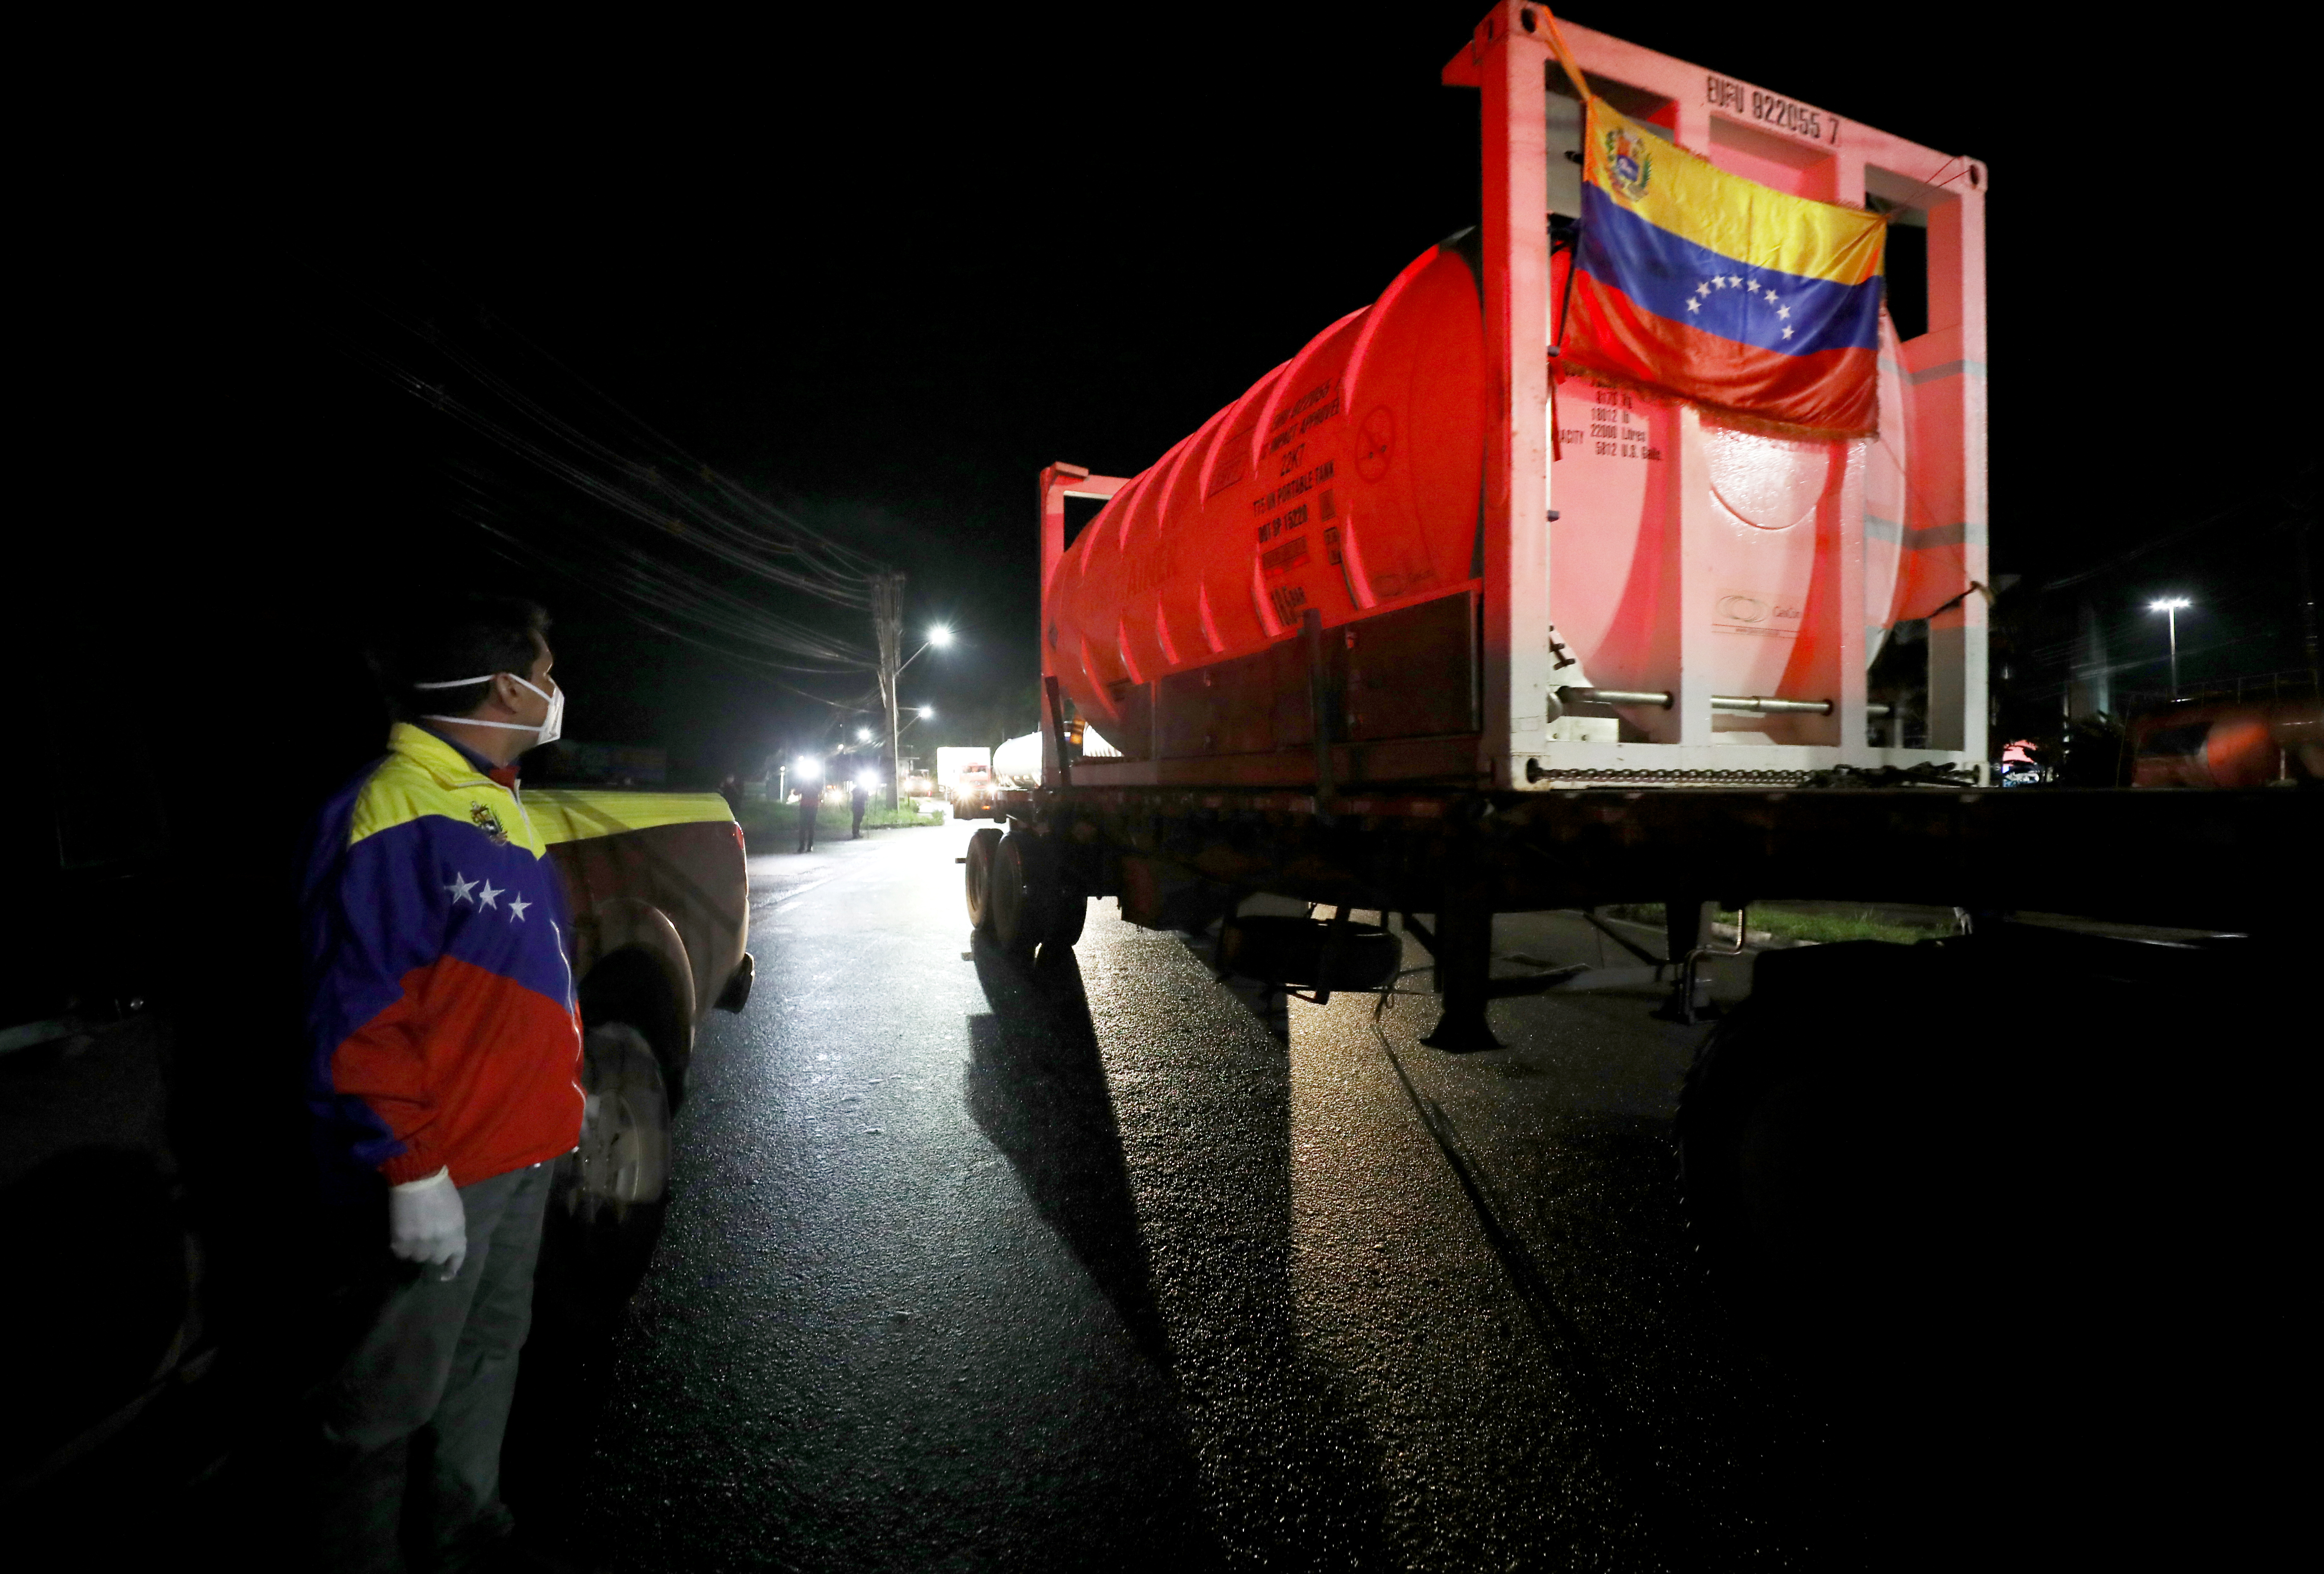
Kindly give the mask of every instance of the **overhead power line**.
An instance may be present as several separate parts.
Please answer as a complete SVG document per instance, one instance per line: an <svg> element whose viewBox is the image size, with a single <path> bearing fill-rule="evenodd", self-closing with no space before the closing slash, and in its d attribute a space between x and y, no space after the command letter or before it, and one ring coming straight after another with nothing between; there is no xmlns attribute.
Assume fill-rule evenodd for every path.
<svg viewBox="0 0 2324 1574"><path fill-rule="evenodd" d="M772 608L747 593L752 583L862 613L872 611L874 583L889 571L881 561L825 536L691 454L496 318L493 327L601 407L603 435L431 326L364 299L363 308L393 329L403 348L383 348L343 335L342 348L401 390L596 508L569 513L557 509L553 536L520 521L539 502L511 509L504 478L484 466L461 466L471 495L456 511L493 537L501 552L576 578L647 627L762 673L783 671L807 677L854 676L877 666L872 649Z"/></svg>

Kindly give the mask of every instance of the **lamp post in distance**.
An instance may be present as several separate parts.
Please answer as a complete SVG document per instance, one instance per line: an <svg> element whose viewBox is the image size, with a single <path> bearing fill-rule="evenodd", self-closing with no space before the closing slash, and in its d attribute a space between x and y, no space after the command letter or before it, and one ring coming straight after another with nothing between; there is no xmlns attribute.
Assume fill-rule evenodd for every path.
<svg viewBox="0 0 2324 1574"><path fill-rule="evenodd" d="M929 648L945 649L953 642L954 636L949 625L938 624L931 627L921 647L896 665L892 672L885 673L881 683L890 729L888 765L891 776L890 808L899 806L901 798L900 737L903 727L899 726L896 699L897 686L904 670ZM921 715L926 717L934 715L931 708L922 707Z"/></svg>
<svg viewBox="0 0 2324 1574"><path fill-rule="evenodd" d="M2177 704L2180 696L2179 674L2176 649L2175 625L2176 612L2192 605L2189 598L2181 596L2158 599L2149 603L2148 611L2166 612L2169 621L2170 678L2171 702Z"/></svg>

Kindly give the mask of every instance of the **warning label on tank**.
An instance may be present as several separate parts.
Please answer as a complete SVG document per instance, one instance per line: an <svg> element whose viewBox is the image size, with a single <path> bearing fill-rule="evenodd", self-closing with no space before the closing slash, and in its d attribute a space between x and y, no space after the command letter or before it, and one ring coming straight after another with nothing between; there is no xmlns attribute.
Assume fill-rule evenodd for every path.
<svg viewBox="0 0 2324 1574"><path fill-rule="evenodd" d="M1259 561L1262 572L1269 577L1278 575L1305 564L1308 558L1308 541L1306 537L1300 536L1261 554Z"/></svg>
<svg viewBox="0 0 2324 1574"><path fill-rule="evenodd" d="M1305 493L1322 483L1333 479L1334 472L1333 463L1327 460L1320 465L1254 498L1250 505L1254 514L1263 514L1275 506Z"/></svg>
<svg viewBox="0 0 2324 1574"><path fill-rule="evenodd" d="M1386 474L1390 460L1394 439L1394 419L1387 406L1376 407L1364 419L1359 436L1357 467L1359 474L1365 482L1376 483Z"/></svg>
<svg viewBox="0 0 2324 1574"><path fill-rule="evenodd" d="M1764 636L1792 637L1800 631L1804 608L1800 598L1780 596L1772 593L1720 588L1714 594L1712 628L1719 631Z"/></svg>
<svg viewBox="0 0 2324 1574"><path fill-rule="evenodd" d="M1261 546L1286 532L1302 529L1310 517L1308 504L1301 503L1257 527L1256 540Z"/></svg>
<svg viewBox="0 0 2324 1574"><path fill-rule="evenodd" d="M1255 434L1255 424L1246 424L1230 436L1216 456L1213 470L1205 492L1206 499L1242 481L1246 474L1246 463Z"/></svg>
<svg viewBox="0 0 2324 1574"><path fill-rule="evenodd" d="M1277 418L1261 457L1274 455L1278 449L1340 414L1342 407L1339 386L1335 381L1321 383L1300 395Z"/></svg>

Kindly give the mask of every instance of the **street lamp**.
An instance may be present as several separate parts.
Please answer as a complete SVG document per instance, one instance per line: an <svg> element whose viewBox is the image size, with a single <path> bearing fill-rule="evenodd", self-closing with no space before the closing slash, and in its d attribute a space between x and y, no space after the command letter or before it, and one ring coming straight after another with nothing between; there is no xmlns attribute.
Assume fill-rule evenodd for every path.
<svg viewBox="0 0 2324 1574"><path fill-rule="evenodd" d="M954 634L948 626L937 625L929 630L922 646L917 649L897 667L898 676L930 647L940 649L948 648L954 640Z"/></svg>
<svg viewBox="0 0 2324 1574"><path fill-rule="evenodd" d="M872 741L874 735L871 728L859 728L856 732L857 741L868 743Z"/></svg>
<svg viewBox="0 0 2324 1574"><path fill-rule="evenodd" d="M889 672L882 671L881 691L890 729L889 765L894 775L890 807L900 805L901 781L899 748L902 727L898 725L897 686L902 672L930 647L944 648L951 644L954 636L947 625L931 626L922 646ZM931 718L934 713L932 708L923 707L920 715Z"/></svg>
<svg viewBox="0 0 2324 1574"><path fill-rule="evenodd" d="M2149 603L2149 612L2161 612L2167 614L2169 621L2171 700L2175 704L2179 700L2179 673L2176 652L2175 619L2177 611L2189 608L2192 603L2184 596L2159 599Z"/></svg>

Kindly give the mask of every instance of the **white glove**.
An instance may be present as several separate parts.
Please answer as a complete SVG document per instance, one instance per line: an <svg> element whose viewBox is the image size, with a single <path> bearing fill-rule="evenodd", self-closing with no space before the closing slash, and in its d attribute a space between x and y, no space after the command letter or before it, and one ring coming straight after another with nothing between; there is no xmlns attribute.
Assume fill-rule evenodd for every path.
<svg viewBox="0 0 2324 1574"><path fill-rule="evenodd" d="M465 1259L466 1246L465 1209L447 1167L422 1180L392 1185L389 1192L390 1247L397 1257L414 1262L444 1265L438 1279L448 1282L456 1276Z"/></svg>

